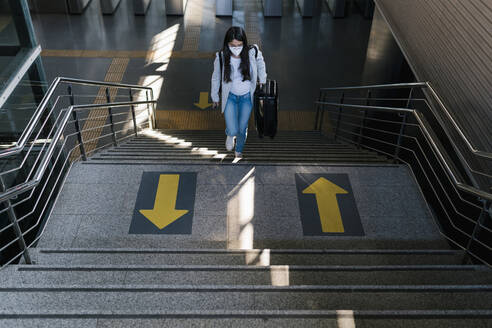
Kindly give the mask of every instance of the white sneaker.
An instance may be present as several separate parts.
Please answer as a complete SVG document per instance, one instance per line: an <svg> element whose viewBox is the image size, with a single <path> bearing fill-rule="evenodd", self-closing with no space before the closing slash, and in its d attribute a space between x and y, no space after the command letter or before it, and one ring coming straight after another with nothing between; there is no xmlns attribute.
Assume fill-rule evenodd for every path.
<svg viewBox="0 0 492 328"><path fill-rule="evenodd" d="M226 148L228 151L232 151L234 148L235 141L235 137L233 136L227 136L225 146L226 144Z"/></svg>
<svg viewBox="0 0 492 328"><path fill-rule="evenodd" d="M238 152L235 152L235 158L238 159L242 159L242 153Z"/></svg>

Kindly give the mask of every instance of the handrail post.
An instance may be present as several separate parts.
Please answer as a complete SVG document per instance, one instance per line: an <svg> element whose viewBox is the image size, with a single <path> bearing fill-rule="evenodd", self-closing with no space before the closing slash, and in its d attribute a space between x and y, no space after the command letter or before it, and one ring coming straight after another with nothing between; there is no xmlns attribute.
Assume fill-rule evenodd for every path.
<svg viewBox="0 0 492 328"><path fill-rule="evenodd" d="M150 111L149 100L149 92L147 89L146 93L147 109L148 113L149 129L153 129L155 125L155 118L151 110Z"/></svg>
<svg viewBox="0 0 492 328"><path fill-rule="evenodd" d="M402 119L400 129L397 140L397 143L395 149L394 158L397 159L398 159L400 149L403 136L407 121L407 113L404 113L400 116L402 116Z"/></svg>
<svg viewBox="0 0 492 328"><path fill-rule="evenodd" d="M31 258L21 230L19 225L17 219L15 212L9 199L4 202L4 206L8 209L7 211L9 220L13 227L15 234L17 235L19 247L21 248L24 259L26 264L31 264L33 263ZM0 175L0 185L2 192L6 190L6 186L4 182L2 177Z"/></svg>
<svg viewBox="0 0 492 328"><path fill-rule="evenodd" d="M157 126L157 114L156 110L157 102L153 102L152 105L152 118L153 116L152 125L152 129L155 129ZM150 89L150 97L149 99L153 101L155 100L154 93L152 89Z"/></svg>
<svg viewBox="0 0 492 328"><path fill-rule="evenodd" d="M402 114L402 120L396 146L395 150L394 159L398 159L401 144L403 136L407 121L407 113L403 113L405 114ZM414 88L412 87L410 90L408 100L407 98L406 108L408 108L409 107L412 100L413 92Z"/></svg>
<svg viewBox="0 0 492 328"><path fill-rule="evenodd" d="M361 148L360 147L362 141L363 135L363 133L365 126L367 114L367 110L364 110L363 112L363 116L359 130L358 138L357 143L357 147ZM366 100L366 106L370 106L371 90L369 89L367 93Z"/></svg>
<svg viewBox="0 0 492 328"><path fill-rule="evenodd" d="M338 135L340 124L341 119L342 107L339 107L338 115L337 119L337 123L336 126L334 139L336 140ZM344 98L345 92L342 92L340 100L340 102L338 103L343 104L344 102Z"/></svg>
<svg viewBox="0 0 492 328"><path fill-rule="evenodd" d="M111 132L112 132L112 137L114 145L117 146L116 134L115 132L113 118L112 112L112 108L110 107L108 107L108 111L109 115ZM105 90L107 103L111 103L109 88L107 87Z"/></svg>
<svg viewBox="0 0 492 328"><path fill-rule="evenodd" d="M77 135L78 142L79 144L79 148L81 155L83 161L87 161L87 158L83 141L77 113L76 109L72 111L72 116L75 122L74 123ZM74 106L75 102L74 100L74 96L72 91L72 87L71 83L68 87L68 92L71 106Z"/></svg>
<svg viewBox="0 0 492 328"><path fill-rule="evenodd" d="M322 135L322 128L324 120L325 110L324 104L321 104L321 110L319 120L319 131ZM321 100L321 102L326 102L328 97L327 93L323 93Z"/></svg>
<svg viewBox="0 0 492 328"><path fill-rule="evenodd" d="M413 97L413 92L414 88L412 87L410 90L406 105L406 108L409 108L410 105Z"/></svg>
<svg viewBox="0 0 492 328"><path fill-rule="evenodd" d="M137 130L137 126L135 113L135 109L133 105L131 105L131 111L134 128L134 133L136 138L138 135ZM132 90L133 89L129 88L129 97L131 102L133 102L133 97Z"/></svg>
<svg viewBox="0 0 492 328"><path fill-rule="evenodd" d="M318 103L316 107L315 122L314 129L315 131L318 130L319 120L320 111L320 107L323 106L319 103L322 101L322 93L323 93L321 89L320 90L318 98Z"/></svg>
<svg viewBox="0 0 492 328"><path fill-rule="evenodd" d="M483 200L479 200L482 202L483 206L479 216L476 222L471 236L468 241L467 245L465 249L465 254L462 261L462 264L466 264L469 262L470 256L470 249L472 244L476 237L476 236L480 230L480 227L483 225L488 212L487 210L490 206L490 201Z"/></svg>

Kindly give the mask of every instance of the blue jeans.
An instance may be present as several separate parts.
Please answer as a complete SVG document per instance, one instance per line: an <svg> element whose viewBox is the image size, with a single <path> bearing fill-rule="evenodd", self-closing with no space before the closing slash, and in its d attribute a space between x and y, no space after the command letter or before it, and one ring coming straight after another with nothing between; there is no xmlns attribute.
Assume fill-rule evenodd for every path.
<svg viewBox="0 0 492 328"><path fill-rule="evenodd" d="M226 136L236 136L236 152L242 152L246 141L247 135L248 123L251 113L253 105L251 101L250 93L240 96L229 93L229 94L224 113L226 124Z"/></svg>

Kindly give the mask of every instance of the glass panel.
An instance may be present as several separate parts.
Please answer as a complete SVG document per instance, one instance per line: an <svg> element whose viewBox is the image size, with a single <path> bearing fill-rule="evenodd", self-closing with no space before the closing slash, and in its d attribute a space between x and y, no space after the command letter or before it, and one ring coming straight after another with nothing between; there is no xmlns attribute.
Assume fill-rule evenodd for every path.
<svg viewBox="0 0 492 328"><path fill-rule="evenodd" d="M31 19L26 0L0 0L0 94L3 98L0 104L0 143L6 143L16 141L28 123L43 96L45 85L45 80L40 57L35 60L18 84L11 84L15 76L24 73L26 64L32 61L32 51L37 45L34 35Z"/></svg>
<svg viewBox="0 0 492 328"><path fill-rule="evenodd" d="M10 46L20 46L18 34L15 25L12 9L7 0L0 0L0 45L3 46L7 45Z"/></svg>
<svg viewBox="0 0 492 328"><path fill-rule="evenodd" d="M34 35L33 27L26 0L19 0L15 1L9 0L0 0L0 93L4 87L6 83L12 75L16 73L18 67L24 63L26 57L37 44Z"/></svg>

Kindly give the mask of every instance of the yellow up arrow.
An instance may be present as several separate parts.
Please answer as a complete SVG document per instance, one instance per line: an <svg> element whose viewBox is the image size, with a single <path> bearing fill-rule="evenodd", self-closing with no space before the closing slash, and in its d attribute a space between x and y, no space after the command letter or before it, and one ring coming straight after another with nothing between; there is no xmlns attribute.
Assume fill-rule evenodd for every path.
<svg viewBox="0 0 492 328"><path fill-rule="evenodd" d="M302 192L305 194L315 194L323 232L344 233L344 228L338 203L336 196L338 194L347 194L348 192L342 188L326 179L321 177Z"/></svg>
<svg viewBox="0 0 492 328"><path fill-rule="evenodd" d="M162 174L160 176L155 201L154 208L150 210L140 210L140 213L148 219L161 230L181 217L189 212L189 210L179 210L175 209L179 182L179 174Z"/></svg>
<svg viewBox="0 0 492 328"><path fill-rule="evenodd" d="M208 102L209 99L208 92L200 92L199 102L198 103L194 103L194 105L202 109L204 109L211 106L212 104Z"/></svg>

